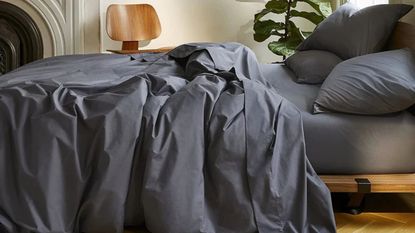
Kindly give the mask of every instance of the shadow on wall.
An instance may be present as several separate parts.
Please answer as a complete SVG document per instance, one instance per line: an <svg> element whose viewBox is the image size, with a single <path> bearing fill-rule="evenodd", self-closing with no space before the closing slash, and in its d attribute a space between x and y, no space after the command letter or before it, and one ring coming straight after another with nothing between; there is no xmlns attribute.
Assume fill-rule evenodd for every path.
<svg viewBox="0 0 415 233"><path fill-rule="evenodd" d="M247 23L241 26L237 34L237 39L240 43L245 44L250 43L252 40L254 31L253 30L254 21L253 20L249 20ZM252 38L249 40L247 39Z"/></svg>

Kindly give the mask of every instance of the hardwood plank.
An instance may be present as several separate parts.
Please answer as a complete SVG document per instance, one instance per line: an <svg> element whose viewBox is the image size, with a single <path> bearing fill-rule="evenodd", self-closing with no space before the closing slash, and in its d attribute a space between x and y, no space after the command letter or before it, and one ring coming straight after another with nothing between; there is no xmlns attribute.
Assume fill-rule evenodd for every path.
<svg viewBox="0 0 415 233"><path fill-rule="evenodd" d="M359 230L354 231L354 233L392 233L396 231L396 229L400 228L400 227L404 226L403 224L390 222L384 221L374 221L369 224L363 227L358 229Z"/></svg>
<svg viewBox="0 0 415 233"><path fill-rule="evenodd" d="M397 229L396 230L394 233L411 233L415 232L415 219L410 220L413 222L409 222L406 224Z"/></svg>
<svg viewBox="0 0 415 233"><path fill-rule="evenodd" d="M384 218L397 222L404 224L410 223L410 222L414 220L414 214L412 213L386 213L388 214L382 213L371 213L372 215Z"/></svg>
<svg viewBox="0 0 415 233"><path fill-rule="evenodd" d="M336 213L336 224L338 233L391 233L398 233L415 232L415 213L407 214L403 214L399 218L399 214L393 213L366 213L358 215L352 215L341 213ZM402 219L406 219L407 223L403 223Z"/></svg>
<svg viewBox="0 0 415 233"><path fill-rule="evenodd" d="M335 213L336 221L337 233L404 233L415 232L415 213L402 214L398 213L366 213L358 215L353 215L342 213ZM130 228L125 230L124 233L151 233L146 230L141 228L139 229L134 229Z"/></svg>
<svg viewBox="0 0 415 233"><path fill-rule="evenodd" d="M346 214L337 214L335 216L336 218L336 222L337 232L340 233L352 232L361 228L373 222L372 221L371 219L363 218L358 218L357 216Z"/></svg>
<svg viewBox="0 0 415 233"><path fill-rule="evenodd" d="M320 175L320 177L327 185L331 192L357 192L357 184L354 178L365 178L369 179L372 184L372 192L395 193L410 193L415 192L415 174L390 174L368 175L365 174L361 175Z"/></svg>

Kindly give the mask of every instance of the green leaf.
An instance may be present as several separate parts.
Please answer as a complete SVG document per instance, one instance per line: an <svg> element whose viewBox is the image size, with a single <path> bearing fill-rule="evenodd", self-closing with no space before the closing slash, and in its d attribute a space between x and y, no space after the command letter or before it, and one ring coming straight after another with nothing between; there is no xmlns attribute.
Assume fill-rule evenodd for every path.
<svg viewBox="0 0 415 233"><path fill-rule="evenodd" d="M281 56L286 56L286 57L290 56L295 53L295 49L292 49L287 46L287 42L283 41L273 41L268 44L269 51L270 50L275 54Z"/></svg>
<svg viewBox="0 0 415 233"><path fill-rule="evenodd" d="M270 0L270 1L266 3L265 8L260 12L254 15L254 22L256 22L269 13L281 14L286 13L286 12L288 9L288 3L284 0Z"/></svg>
<svg viewBox="0 0 415 233"><path fill-rule="evenodd" d="M269 13L272 12L270 9L263 9L262 11L256 14L255 14L254 18L254 22L257 22L258 21L263 17Z"/></svg>
<svg viewBox="0 0 415 233"><path fill-rule="evenodd" d="M331 0L269 0L262 11L256 14L254 20L254 39L259 42L264 41L273 35L280 36L279 39L268 44L268 48L275 54L283 56L288 56L294 53L299 44L312 33L310 32L303 32L296 26L294 22L289 19L292 17L301 17L317 25L328 16L332 13L331 4ZM266 15L270 13L290 15L284 19L289 21L287 22L276 22L272 20L260 20ZM298 2L302 2L308 4L316 11L314 12L308 12L295 10ZM290 12L287 11L290 7Z"/></svg>
<svg viewBox="0 0 415 233"><path fill-rule="evenodd" d="M266 20L264 21L257 21L254 25L254 30L255 32L254 37L255 41L261 42L267 39L272 35L274 35L283 36L284 34L278 31L284 30L285 28L285 24L280 22L276 22L272 20Z"/></svg>
<svg viewBox="0 0 415 233"><path fill-rule="evenodd" d="M305 38L309 37L312 33L313 32L302 31L301 32Z"/></svg>
<svg viewBox="0 0 415 233"><path fill-rule="evenodd" d="M289 32L286 38L282 37L277 41L270 42L267 47L274 53L281 56L289 56L293 54L300 43L305 39L302 33L298 27L296 26L294 22L290 21L289 22L289 27L288 25L289 31Z"/></svg>
<svg viewBox="0 0 415 233"><path fill-rule="evenodd" d="M285 13L287 11L288 7L288 2L285 0L270 0L270 1L266 3L265 8L271 10L273 10L271 11L278 14Z"/></svg>
<svg viewBox="0 0 415 233"><path fill-rule="evenodd" d="M327 2L321 2L319 3L319 7L320 11L325 18L332 14L332 9L331 2L329 1Z"/></svg>
<svg viewBox="0 0 415 233"><path fill-rule="evenodd" d="M317 25L322 21L326 18L325 17L317 14L318 13L312 12L308 12L302 11L300 12L296 10L291 10L291 16L294 17L299 17L304 18L308 20Z"/></svg>
<svg viewBox="0 0 415 233"><path fill-rule="evenodd" d="M288 37L290 37L294 42L294 40L298 42L296 46L304 40L305 38L300 29L296 26L294 22L290 20L288 26L289 34L288 32Z"/></svg>
<svg viewBox="0 0 415 233"><path fill-rule="evenodd" d="M316 10L318 14L322 15L320 16L328 17L332 12L331 4L331 0L298 0L298 1L307 3L308 4Z"/></svg>
<svg viewBox="0 0 415 233"><path fill-rule="evenodd" d="M297 5L298 0L297 2L297 0L293 0L291 3L291 8L295 8Z"/></svg>

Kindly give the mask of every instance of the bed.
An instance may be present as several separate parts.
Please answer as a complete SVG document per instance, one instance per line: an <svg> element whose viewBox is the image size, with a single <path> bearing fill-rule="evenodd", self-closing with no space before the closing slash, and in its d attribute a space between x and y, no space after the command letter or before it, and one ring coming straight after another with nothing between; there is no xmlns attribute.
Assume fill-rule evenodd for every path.
<svg viewBox="0 0 415 233"><path fill-rule="evenodd" d="M214 232L335 232L335 225L329 190L314 171L306 156L302 120L298 109L268 85L252 51L239 43L218 44L188 44L180 46L167 54L109 55L78 55L49 58L32 63L2 77L0 81L0 127L3 133L0 142L0 232L123 232L123 227L144 225L153 233Z"/></svg>
<svg viewBox="0 0 415 233"><path fill-rule="evenodd" d="M0 126L5 134L0 140L0 230L7 232L121 232L124 225L145 225L153 232L227 232L231 229L235 232L335 232L335 227L329 190L318 177L314 168L332 192L415 191L414 182L415 162L410 158L414 153L415 117L406 112L376 117L363 117L340 114L310 115L310 105L318 90L319 86L301 85L292 82L293 74L281 65L259 65L251 51L238 43L221 44L192 44L180 46L168 54L64 56L42 60L25 66L1 78L0 83ZM414 28L408 24L399 24L391 41L391 47L413 46ZM322 144L330 144L322 149Z"/></svg>
<svg viewBox="0 0 415 233"><path fill-rule="evenodd" d="M262 70L269 83L283 96L295 104L302 114L306 141L307 155L314 168L321 178L333 193L348 193L348 203L344 203L344 211L354 214L361 213L365 194L374 192L389 193L415 193L415 161L413 157L415 153L415 115L407 111L384 115L370 116L336 113L312 114L314 102L318 95L321 85L314 85L300 84L294 81L296 78L294 73L286 66L279 64L262 65ZM415 26L407 23L398 23L387 47L390 50L408 47L415 50Z"/></svg>

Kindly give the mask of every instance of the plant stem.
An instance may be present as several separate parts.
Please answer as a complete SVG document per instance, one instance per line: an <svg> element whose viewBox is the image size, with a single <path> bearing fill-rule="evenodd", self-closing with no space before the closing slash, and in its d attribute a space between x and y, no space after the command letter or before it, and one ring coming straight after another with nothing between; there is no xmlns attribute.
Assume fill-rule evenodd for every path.
<svg viewBox="0 0 415 233"><path fill-rule="evenodd" d="M291 17L291 8L292 0L288 0L288 4L287 11L285 18L285 28L284 39L287 38L288 34L288 30L289 20Z"/></svg>
<svg viewBox="0 0 415 233"><path fill-rule="evenodd" d="M286 39L288 37L289 31L289 21L291 17L291 8L292 0L288 0L288 4L287 11L285 18L285 25L283 39ZM283 58L285 61L286 56L284 54Z"/></svg>

